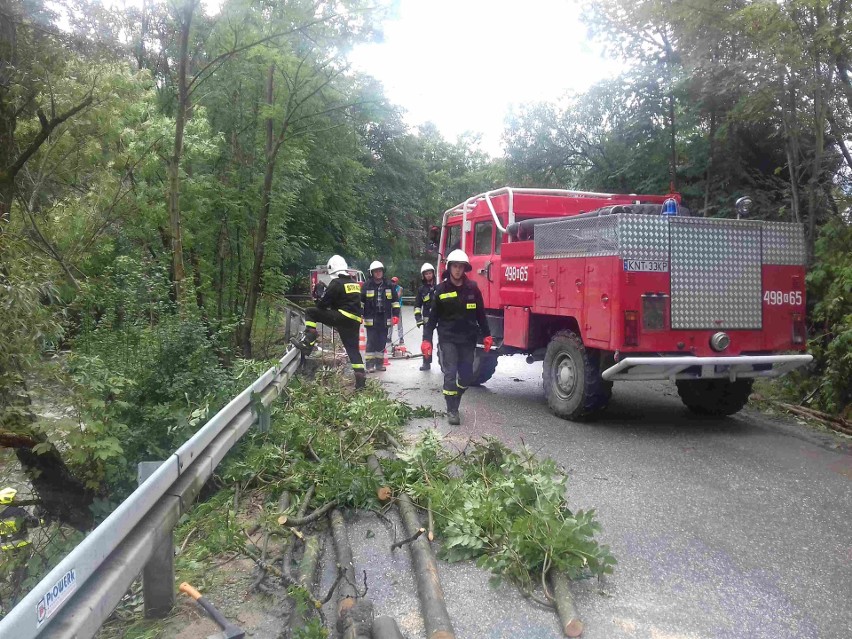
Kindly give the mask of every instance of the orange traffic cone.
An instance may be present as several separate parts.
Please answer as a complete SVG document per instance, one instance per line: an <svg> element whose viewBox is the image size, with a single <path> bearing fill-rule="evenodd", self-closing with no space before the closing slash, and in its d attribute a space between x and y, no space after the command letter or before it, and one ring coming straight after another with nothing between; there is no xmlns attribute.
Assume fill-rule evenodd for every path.
<svg viewBox="0 0 852 639"><path fill-rule="evenodd" d="M390 362L388 356L387 348L385 348L384 353L384 357L383 366L386 367L390 365Z"/></svg>

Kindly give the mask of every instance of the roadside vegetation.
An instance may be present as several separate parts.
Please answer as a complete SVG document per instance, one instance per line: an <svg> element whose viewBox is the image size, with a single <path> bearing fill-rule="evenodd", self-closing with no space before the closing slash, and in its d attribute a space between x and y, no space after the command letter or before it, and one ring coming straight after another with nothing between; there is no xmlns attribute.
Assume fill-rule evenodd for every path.
<svg viewBox="0 0 852 639"><path fill-rule="evenodd" d="M296 570L300 553L287 549L313 530L323 534L329 528L324 517L295 530L280 523L281 516L294 517L299 510L316 511L331 503L344 510L374 511L382 518L402 491L410 494L423 513L424 527L430 519L439 556L449 561L471 560L494 574L495 584L504 579L517 585L527 595L548 602L540 586L549 571L558 571L576 579L611 573L616 562L606 546L597 541L600 531L593 511L574 512L567 506L567 478L551 460L539 460L526 450L514 452L495 440L472 442L462 451L444 446L438 433L430 430L398 449L388 442L400 443L404 425L414 416L424 416L432 411L391 400L379 385L371 383L365 393L355 394L337 372L321 371L313 382L298 377L274 408L269 432L251 431L230 454L215 475L217 491L197 505L176 530L176 546L182 549L176 560L177 582L189 581L204 591L215 590L232 567L214 568L236 558L251 559L256 570L245 583L250 584L261 568L268 574L264 592L289 592L289 611L323 598L325 594L295 586L279 576L288 560L287 575ZM141 620L141 602L131 594L102 636L154 636L163 623ZM367 465L367 457L378 452L384 474L383 483ZM380 501L377 495L383 486L392 488L388 499ZM381 566L358 566L368 572ZM397 451L390 457L381 451Z"/></svg>

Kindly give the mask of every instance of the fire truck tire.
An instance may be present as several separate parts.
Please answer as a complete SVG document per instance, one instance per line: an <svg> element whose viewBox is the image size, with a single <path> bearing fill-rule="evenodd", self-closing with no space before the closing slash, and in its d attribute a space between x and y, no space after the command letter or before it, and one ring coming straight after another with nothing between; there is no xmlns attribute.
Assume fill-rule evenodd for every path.
<svg viewBox="0 0 852 639"><path fill-rule="evenodd" d="M732 382L726 379L707 379L705 380L676 380L676 384L681 400L689 410L697 414L709 416L728 416L740 411L747 403L752 390L753 379L738 379Z"/></svg>
<svg viewBox="0 0 852 639"><path fill-rule="evenodd" d="M600 372L600 355L598 351L587 349L578 335L571 331L560 331L554 335L548 345L543 364L543 386L548 405L554 414L564 419L579 420L590 416L606 407L611 397L612 383L602 379Z"/></svg>
<svg viewBox="0 0 852 639"><path fill-rule="evenodd" d="M498 361L498 355L491 353L486 354L482 348L477 348L476 351L473 364L473 377L472 386L479 386L487 382L495 373Z"/></svg>

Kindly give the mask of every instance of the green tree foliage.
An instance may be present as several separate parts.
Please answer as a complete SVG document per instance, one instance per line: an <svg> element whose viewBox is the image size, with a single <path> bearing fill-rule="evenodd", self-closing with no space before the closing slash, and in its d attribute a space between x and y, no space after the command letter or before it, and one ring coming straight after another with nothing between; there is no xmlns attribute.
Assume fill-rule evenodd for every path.
<svg viewBox="0 0 852 639"><path fill-rule="evenodd" d="M680 191L694 215L729 216L736 198L748 193L755 201L757 218L804 223L811 269L808 294L816 372L821 373L816 390L805 383L800 395L824 409L839 412L849 405L848 381L848 309L848 283L844 273L845 255L852 253L852 239L848 234L852 187L852 156L848 147L852 132L852 68L849 57L850 9L848 1L796 0L769 2L718 0L697 3L690 0L603 0L586 5L585 14L590 30L612 55L623 59L628 69L617 78L601 80L583 94L569 96L559 103L522 105L510 116L505 134L510 179L520 183L628 193Z"/></svg>
<svg viewBox="0 0 852 639"><path fill-rule="evenodd" d="M445 141L432 126L411 132L375 80L350 70L346 55L354 45L374 39L384 6L353 0L340 2L229 0L216 15L207 15L196 0L168 3L155 0L122 12L90 0L52 2L11 0L0 4L0 317L9 331L0 349L1 445L14 448L44 494L61 485L48 509L59 518L71 519L70 502L88 515L73 524L86 529L93 520L89 505L100 509L132 489L135 462L165 456L242 383L257 332L276 320L272 308L277 297L303 282L309 268L338 252L361 268L377 257L411 285L428 248L428 227L447 206L502 181L501 166L475 150L475 140ZM68 429L37 418L28 383L44 353L58 348L62 353L53 360L68 387L76 425Z"/></svg>
<svg viewBox="0 0 852 639"><path fill-rule="evenodd" d="M810 318L818 330L808 345L816 358L818 377L799 377L799 385L808 391L808 396L816 396L818 405L825 410L844 414L848 417L852 408L852 316L852 226L845 221L833 220L822 228L817 242L815 264L808 276L808 294L817 300Z"/></svg>

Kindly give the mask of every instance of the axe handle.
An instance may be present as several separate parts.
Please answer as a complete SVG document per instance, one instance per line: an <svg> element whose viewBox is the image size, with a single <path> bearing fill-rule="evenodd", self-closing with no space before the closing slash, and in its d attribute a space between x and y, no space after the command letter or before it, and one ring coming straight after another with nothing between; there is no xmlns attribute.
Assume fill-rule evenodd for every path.
<svg viewBox="0 0 852 639"><path fill-rule="evenodd" d="M179 590L187 594L195 600L222 629L231 629L235 627L203 596L200 592L185 581L179 585Z"/></svg>

